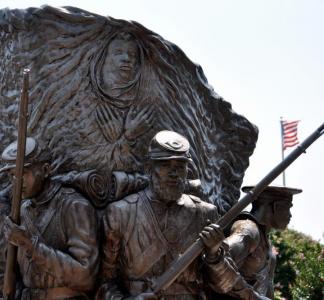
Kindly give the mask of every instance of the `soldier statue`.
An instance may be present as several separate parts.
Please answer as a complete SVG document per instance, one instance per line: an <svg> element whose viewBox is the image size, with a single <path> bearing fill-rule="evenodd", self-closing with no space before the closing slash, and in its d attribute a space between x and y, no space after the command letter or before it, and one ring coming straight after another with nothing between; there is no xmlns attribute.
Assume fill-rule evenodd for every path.
<svg viewBox="0 0 324 300"><path fill-rule="evenodd" d="M40 147L36 140L32 138L27 138L22 190L21 225L15 224L8 216L5 221L4 230L8 242L18 247L18 262L23 284L21 299L43 300L56 299L88 299L88 295L94 287L98 266L98 252L97 219L95 210L87 200L73 189L64 187L51 176L51 160L49 151ZM0 171L6 171L15 177L15 163L17 151L17 142L13 142L2 152L2 161L8 163Z"/></svg>
<svg viewBox="0 0 324 300"><path fill-rule="evenodd" d="M177 133L170 131L160 131L153 138L150 144L148 154L148 168L150 176L150 186L144 190L126 197L109 205L103 217L104 229L102 276L103 282L97 294L97 299L137 299L175 299L179 300L206 299L205 289L210 288L216 291L226 293L235 285L240 287L242 299L260 299L248 285L241 280L240 274L235 271L229 257L225 255L222 243L224 235L215 223L218 218L217 208L213 205L205 202L196 197L183 193L187 172L187 167L191 160L188 140ZM206 249L204 254L193 262L162 294L156 295L149 292L153 280L164 273L169 268L172 260L182 254L199 236L202 240Z"/></svg>
<svg viewBox="0 0 324 300"><path fill-rule="evenodd" d="M292 207L292 201L293 195L301 192L301 190L293 188L273 186L268 186L252 204L252 208L251 212L245 212L240 215L233 224L231 228L230 236L226 238L225 243L228 244L230 253L238 268L240 273L251 286L260 294L268 297L274 299L273 279L276 259L273 253L271 243L267 235L271 229L277 229L282 230L286 228L291 218L290 208ZM226 299L236 299L237 294L233 291L229 293L234 297L226 297ZM248 192L254 187L249 186L241 188L244 192Z"/></svg>

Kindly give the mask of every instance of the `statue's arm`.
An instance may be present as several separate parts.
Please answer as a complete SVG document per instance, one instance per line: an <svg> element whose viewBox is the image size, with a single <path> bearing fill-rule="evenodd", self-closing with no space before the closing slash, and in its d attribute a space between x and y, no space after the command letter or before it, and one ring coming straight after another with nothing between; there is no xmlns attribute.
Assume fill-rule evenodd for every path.
<svg viewBox="0 0 324 300"><path fill-rule="evenodd" d="M269 280L269 287L267 292L267 296L272 299L274 299L274 279L276 263L276 256L273 254L272 253L270 260Z"/></svg>
<svg viewBox="0 0 324 300"><path fill-rule="evenodd" d="M246 257L254 251L258 245L260 241L260 233L257 224L251 220L246 219L244 220L238 220L232 225L231 232L230 236L225 239L225 243L229 246L229 252L231 257L234 261L237 266L239 267L243 264Z"/></svg>
<svg viewBox="0 0 324 300"><path fill-rule="evenodd" d="M224 294L231 290L237 281L238 275L237 269L232 260L229 256L228 249L228 245L222 242L218 250L218 253L212 256L208 255L208 251L202 256L203 262L203 268L205 276L205 281L211 289L218 293ZM216 207L207 212L205 218L215 223L216 223L219 218Z"/></svg>
<svg viewBox="0 0 324 300"><path fill-rule="evenodd" d="M212 261L204 260L205 265L205 269L207 276L207 282L210 288L217 293L222 294L226 294L232 296L236 299L249 300L269 300L271 299L257 293L244 279L238 271L233 261L229 255L226 250L226 245L220 248L221 250L217 261Z"/></svg>
<svg viewBox="0 0 324 300"><path fill-rule="evenodd" d="M82 291L88 291L92 289L96 279L99 264L98 259L98 254L97 219L94 208L85 200L72 199L67 205L63 205L62 212L62 220L67 241L67 250L63 252L47 245L40 241L35 244L32 253L32 259L42 272L47 272L54 276L59 284L74 289Z"/></svg>
<svg viewBox="0 0 324 300"><path fill-rule="evenodd" d="M239 272L236 264L230 254L230 246L237 251L242 251L245 253L241 254L237 253L237 257L244 257L255 248L255 242L258 242L258 230L257 225L252 222L247 223L251 226L252 232L252 236L255 241L243 244L241 234L244 233L240 229L242 224L238 221L234 223L232 230L233 235L235 231L237 235L232 241L236 240L238 243L234 243L232 244L225 240L219 249L217 257L215 255L211 261L206 254L203 256L204 266L204 270L206 275L205 279L210 288L217 293L231 295L238 299L251 300L264 299L262 300L269 299L262 296L253 290L253 287L248 284ZM216 214L214 212L214 216L210 216L210 220L217 220ZM248 251L244 250L244 246L249 246Z"/></svg>

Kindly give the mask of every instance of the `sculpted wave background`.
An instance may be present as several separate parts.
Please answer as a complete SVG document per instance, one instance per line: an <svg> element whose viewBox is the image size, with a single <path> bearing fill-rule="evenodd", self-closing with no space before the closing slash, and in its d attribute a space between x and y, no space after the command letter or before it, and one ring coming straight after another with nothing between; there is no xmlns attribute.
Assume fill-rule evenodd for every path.
<svg viewBox="0 0 324 300"><path fill-rule="evenodd" d="M249 164L249 158L255 147L258 131L246 118L234 112L230 104L221 98L208 83L201 67L195 64L175 45L137 23L100 16L77 8L67 7L61 9L46 6L22 10L0 10L0 71L0 142L0 151L15 138L22 68L30 68L30 106L29 133L51 149L54 160L53 174L58 174L74 170L81 171L97 169L109 174L116 170L144 172L145 159L149 141L157 131L165 129L177 131L188 138L192 147L193 163L190 167L190 178L201 178L206 201L217 203L222 214L239 199L239 191L245 171ZM107 60L109 45L123 35L137 45L136 61L128 82L121 84L114 82L115 75Z"/></svg>

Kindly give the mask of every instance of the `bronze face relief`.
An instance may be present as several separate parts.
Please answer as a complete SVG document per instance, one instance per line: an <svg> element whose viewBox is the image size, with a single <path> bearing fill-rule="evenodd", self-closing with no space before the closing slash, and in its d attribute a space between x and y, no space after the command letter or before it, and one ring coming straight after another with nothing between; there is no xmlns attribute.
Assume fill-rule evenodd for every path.
<svg viewBox="0 0 324 300"><path fill-rule="evenodd" d="M108 45L105 53L106 57L101 72L101 82L103 91L112 98L116 98L126 102L122 95L125 95L126 90L132 89L132 85L136 84L139 78L139 67L141 64L139 47L134 38L130 34L124 33L119 33L112 39ZM114 105L118 105L115 102Z"/></svg>

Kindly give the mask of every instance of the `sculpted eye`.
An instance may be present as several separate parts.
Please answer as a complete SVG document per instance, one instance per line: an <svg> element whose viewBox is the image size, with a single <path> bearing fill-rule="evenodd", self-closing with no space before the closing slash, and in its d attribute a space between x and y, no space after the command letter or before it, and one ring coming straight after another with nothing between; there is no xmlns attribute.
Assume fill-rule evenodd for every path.
<svg viewBox="0 0 324 300"><path fill-rule="evenodd" d="M168 167L169 166L169 162L167 161L161 161L157 164L161 167Z"/></svg>
<svg viewBox="0 0 324 300"><path fill-rule="evenodd" d="M123 52L123 50L121 49L118 49L114 50L113 54L118 55L122 54Z"/></svg>

